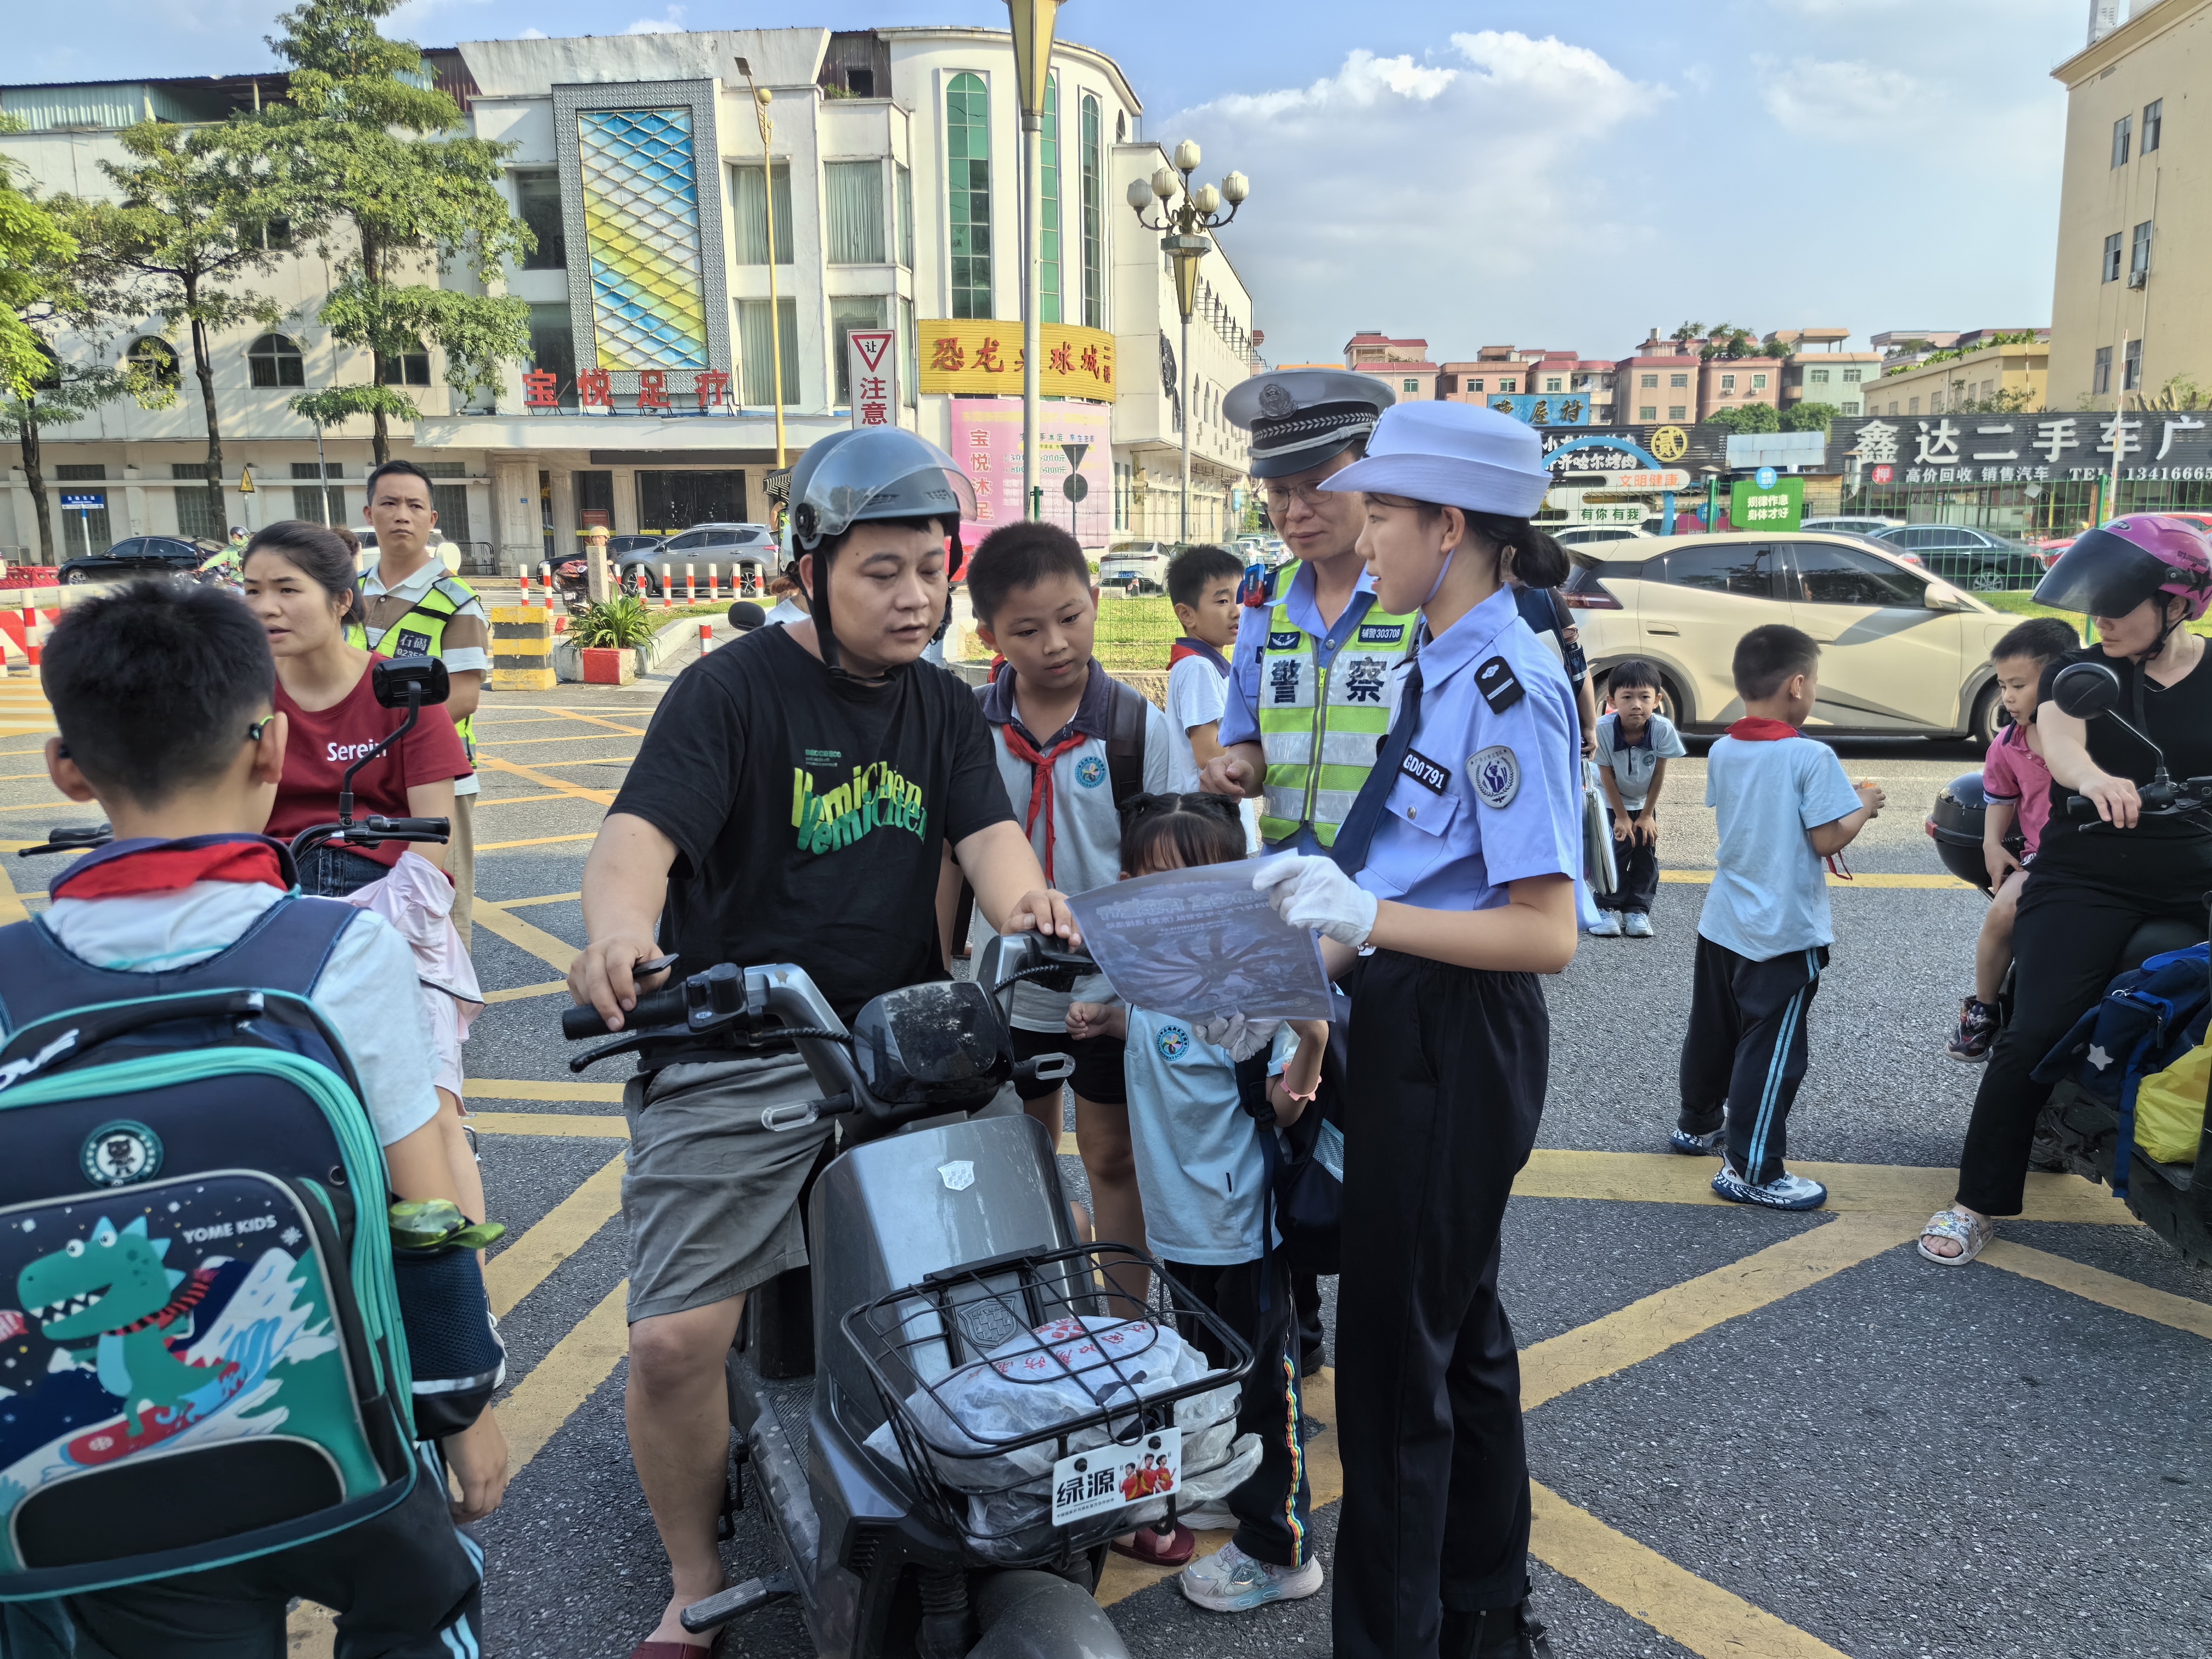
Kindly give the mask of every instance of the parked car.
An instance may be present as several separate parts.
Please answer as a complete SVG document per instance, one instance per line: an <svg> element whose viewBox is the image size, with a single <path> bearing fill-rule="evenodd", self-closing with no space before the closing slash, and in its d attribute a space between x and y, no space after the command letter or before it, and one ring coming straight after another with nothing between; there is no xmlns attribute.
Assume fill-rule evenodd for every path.
<svg viewBox="0 0 2212 1659"><path fill-rule="evenodd" d="M1640 526L1616 524L1613 525L1577 525L1565 526L1551 532L1555 541L1565 548L1615 541L1653 537L1655 532Z"/></svg>
<svg viewBox="0 0 2212 1659"><path fill-rule="evenodd" d="M650 545L613 555L623 589L634 594L659 596L665 587L683 588L689 567L703 588L708 566L718 567L720 585L728 587L733 571L740 571L756 587L763 588L774 572L780 554L769 528L762 524L712 523L694 526L665 539L651 539Z"/></svg>
<svg viewBox="0 0 2212 1659"><path fill-rule="evenodd" d="M1133 581L1135 592L1164 592L1166 569L1174 550L1165 541L1125 542L1112 545L1099 563L1098 580L1101 586L1128 589Z"/></svg>
<svg viewBox="0 0 2212 1659"><path fill-rule="evenodd" d="M2017 620L1905 561L1884 544L1842 533L1798 532L1774 535L1733 532L1606 544L1573 551L1566 594L1595 676L1632 655L1653 661L1662 676L1662 710L1688 730L1721 731L1744 713L1730 678L1735 644L1751 628L1776 622L1800 628L1823 644L1818 696L1808 726L1836 733L1990 738L2000 715L1990 648Z"/></svg>
<svg viewBox="0 0 2212 1659"><path fill-rule="evenodd" d="M193 541L170 536L133 537L112 544L106 551L70 558L59 568L59 581L71 586L95 581L116 581L161 575L190 575L205 560L222 550L222 544L210 540Z"/></svg>
<svg viewBox="0 0 2212 1659"><path fill-rule="evenodd" d="M1798 528L1808 532L1829 532L1873 536L1882 531L1903 526L1905 521L1891 518L1863 514L1819 517L1803 520Z"/></svg>
<svg viewBox="0 0 2212 1659"><path fill-rule="evenodd" d="M1946 525L1918 525L1889 528L1869 538L1936 574L1975 591L2003 591L2033 588L2046 568L2046 562L2037 549L1972 527Z"/></svg>

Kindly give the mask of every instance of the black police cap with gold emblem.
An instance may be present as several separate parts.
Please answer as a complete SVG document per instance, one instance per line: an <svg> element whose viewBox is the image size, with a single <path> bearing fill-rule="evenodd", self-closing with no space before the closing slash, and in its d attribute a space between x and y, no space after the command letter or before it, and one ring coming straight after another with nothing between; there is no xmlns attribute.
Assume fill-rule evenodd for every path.
<svg viewBox="0 0 2212 1659"><path fill-rule="evenodd" d="M1374 430L1381 412L1395 402L1394 393L1378 376L1334 369L1296 369L1263 374L1239 382L1226 393L1222 410L1228 422L1251 433L1250 476L1260 480L1291 475L1324 463Z"/></svg>

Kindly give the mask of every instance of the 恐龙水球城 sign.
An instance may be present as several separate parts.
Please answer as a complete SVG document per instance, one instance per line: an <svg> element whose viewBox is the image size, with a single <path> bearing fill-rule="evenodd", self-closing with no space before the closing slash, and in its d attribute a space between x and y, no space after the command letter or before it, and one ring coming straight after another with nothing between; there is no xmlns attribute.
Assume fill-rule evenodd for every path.
<svg viewBox="0 0 2212 1659"><path fill-rule="evenodd" d="M1022 325L1019 321L982 319L924 320L918 322L920 392L931 395L997 396L1019 395L1023 380ZM1072 325L1041 325L1040 395L1112 403L1118 395L1114 336L1105 331Z"/></svg>

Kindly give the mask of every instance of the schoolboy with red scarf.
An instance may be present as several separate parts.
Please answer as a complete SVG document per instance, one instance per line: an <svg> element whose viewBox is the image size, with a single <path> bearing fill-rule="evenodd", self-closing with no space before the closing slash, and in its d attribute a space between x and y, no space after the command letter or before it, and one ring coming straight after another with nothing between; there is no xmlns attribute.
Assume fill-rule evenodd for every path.
<svg viewBox="0 0 2212 1659"><path fill-rule="evenodd" d="M36 921L65 951L99 968L149 972L189 966L230 949L253 950L248 933L276 904L336 902L298 897L289 852L261 834L275 803L288 732L285 716L272 712L275 672L263 626L228 591L144 582L70 610L46 648L42 680L61 734L46 744L49 777L70 800L98 803L113 827L114 842L73 863L52 883L52 903ZM476 1650L480 1641L481 1555L452 1524L479 1518L497 1505L507 1480L507 1446L491 1413L441 1446L464 1496L449 1508L438 1469L395 1509L326 1538L230 1566L71 1597L65 1605L85 1650L131 1659L281 1651L289 1599L301 1596L342 1609L339 1644L408 1659ZM346 1043L385 1156L391 1191L402 1200L453 1199L411 953L380 917L358 910L338 934L308 994Z"/></svg>
<svg viewBox="0 0 2212 1659"><path fill-rule="evenodd" d="M1810 1210L1826 1202L1826 1188L1784 1167L1787 1118L1808 1065L1807 1018L1833 937L1826 882L1827 864L1879 813L1887 798L1873 780L1850 781L1832 749L1799 732L1817 699L1819 644L1801 630L1778 623L1753 629L1738 642L1731 670L1746 713L1709 751L1706 804L1717 812L1719 842L1715 875L1699 919L1692 1005L1680 1062L1681 1111L1669 1146L1686 1155L1723 1154L1712 1190L1724 1200L1786 1210Z"/></svg>

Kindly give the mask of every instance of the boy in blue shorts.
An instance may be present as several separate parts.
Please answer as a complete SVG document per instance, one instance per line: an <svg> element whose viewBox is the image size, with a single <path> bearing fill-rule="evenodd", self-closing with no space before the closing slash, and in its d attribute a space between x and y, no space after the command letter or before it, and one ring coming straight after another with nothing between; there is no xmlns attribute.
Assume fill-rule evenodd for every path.
<svg viewBox="0 0 2212 1659"><path fill-rule="evenodd" d="M48 775L70 800L98 803L113 825L113 843L72 863L52 881L53 902L36 921L70 954L101 969L149 972L186 967L233 946L295 885L289 852L262 836L283 769L286 717L272 712L274 669L264 627L227 590L138 582L68 611L46 648L42 681L61 734L47 742ZM453 1526L489 1514L506 1486L507 1451L495 1418L487 1410L468 1431L420 1449L426 1472L398 1506L317 1540L225 1566L66 1598L78 1659L283 1659L289 1601L300 1597L337 1609L336 1655L439 1659L479 1650L482 1553ZM384 1154L391 1192L403 1200L454 1200L411 951L379 915L362 910L339 933L307 994L343 1039ZM449 1466L463 1494L450 1508L444 1485Z"/></svg>
<svg viewBox="0 0 2212 1659"><path fill-rule="evenodd" d="M1773 623L1745 634L1735 651L1732 678L1747 712L1710 750L1706 801L1718 814L1719 846L1714 879L1699 919L1692 1006L1680 1061L1681 1112L1669 1143L1677 1152L1723 1156L1712 1190L1729 1200L1787 1210L1810 1210L1826 1202L1826 1188L1784 1168L1787 1117L1808 1065L1807 1015L1833 939L1824 869L1883 807L1885 793L1872 780L1850 781L1832 750L1798 731L1816 702L1819 645L1806 633Z"/></svg>

